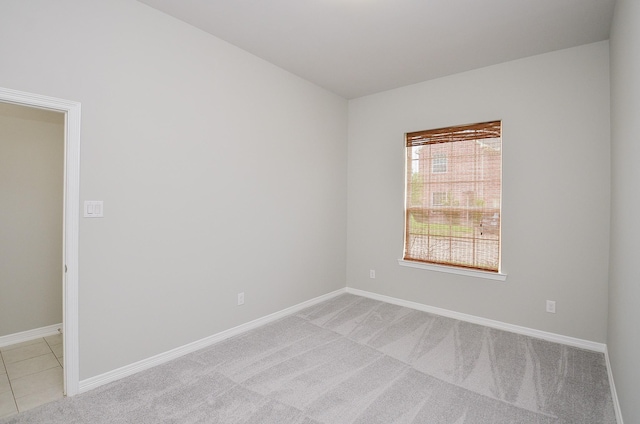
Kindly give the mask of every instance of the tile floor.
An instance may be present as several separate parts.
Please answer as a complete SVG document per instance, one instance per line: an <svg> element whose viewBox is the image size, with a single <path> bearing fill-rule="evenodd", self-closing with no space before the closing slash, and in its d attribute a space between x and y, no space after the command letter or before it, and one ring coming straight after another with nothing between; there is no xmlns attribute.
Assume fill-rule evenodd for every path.
<svg viewBox="0 0 640 424"><path fill-rule="evenodd" d="M54 335L0 348L0 418L7 417L63 397L63 352L62 335Z"/></svg>

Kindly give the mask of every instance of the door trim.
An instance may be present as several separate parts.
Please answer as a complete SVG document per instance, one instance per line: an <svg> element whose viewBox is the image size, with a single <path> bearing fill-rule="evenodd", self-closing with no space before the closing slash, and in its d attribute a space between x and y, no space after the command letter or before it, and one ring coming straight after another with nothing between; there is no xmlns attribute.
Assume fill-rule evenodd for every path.
<svg viewBox="0 0 640 424"><path fill-rule="evenodd" d="M79 196L80 150L81 104L77 102L8 89L0 87L0 101L26 106L57 111L65 114L64 180L63 223L64 227L63 236L63 311L64 375L64 391L67 396L73 396L79 393L78 299L78 250L80 205Z"/></svg>

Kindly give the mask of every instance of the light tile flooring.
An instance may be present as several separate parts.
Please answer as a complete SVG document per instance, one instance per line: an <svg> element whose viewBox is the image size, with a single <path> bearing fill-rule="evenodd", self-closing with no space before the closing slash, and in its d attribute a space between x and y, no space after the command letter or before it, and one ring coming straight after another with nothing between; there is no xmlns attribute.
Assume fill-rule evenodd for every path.
<svg viewBox="0 0 640 424"><path fill-rule="evenodd" d="M63 397L63 352L62 335L54 335L0 348L0 418L7 417Z"/></svg>

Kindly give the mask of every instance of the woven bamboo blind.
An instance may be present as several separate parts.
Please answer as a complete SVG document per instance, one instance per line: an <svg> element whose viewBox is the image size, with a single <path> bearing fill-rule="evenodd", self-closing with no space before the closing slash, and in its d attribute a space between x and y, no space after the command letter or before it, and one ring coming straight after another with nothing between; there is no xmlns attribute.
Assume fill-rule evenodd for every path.
<svg viewBox="0 0 640 424"><path fill-rule="evenodd" d="M407 147L426 145L426 144L445 143L456 141L488 139L501 137L501 121L493 121L489 122L464 125L407 133L406 137Z"/></svg>
<svg viewBox="0 0 640 424"><path fill-rule="evenodd" d="M405 238L404 259L416 261L498 272L500 259L501 172L502 155L501 120L482 123L406 133L407 161L406 191Z"/></svg>

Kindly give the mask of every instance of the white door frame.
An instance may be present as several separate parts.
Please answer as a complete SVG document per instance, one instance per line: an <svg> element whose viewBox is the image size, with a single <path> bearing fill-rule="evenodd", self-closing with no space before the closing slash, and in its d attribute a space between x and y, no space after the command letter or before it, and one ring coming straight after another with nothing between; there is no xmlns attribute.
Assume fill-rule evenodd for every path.
<svg viewBox="0 0 640 424"><path fill-rule="evenodd" d="M0 87L0 101L9 103L61 112L65 113L64 182L64 192L63 213L64 219L63 252L63 320L64 366L64 389L67 396L77 395L79 391L79 359L78 336L78 242L80 203L79 198L80 142L81 103L8 89Z"/></svg>

